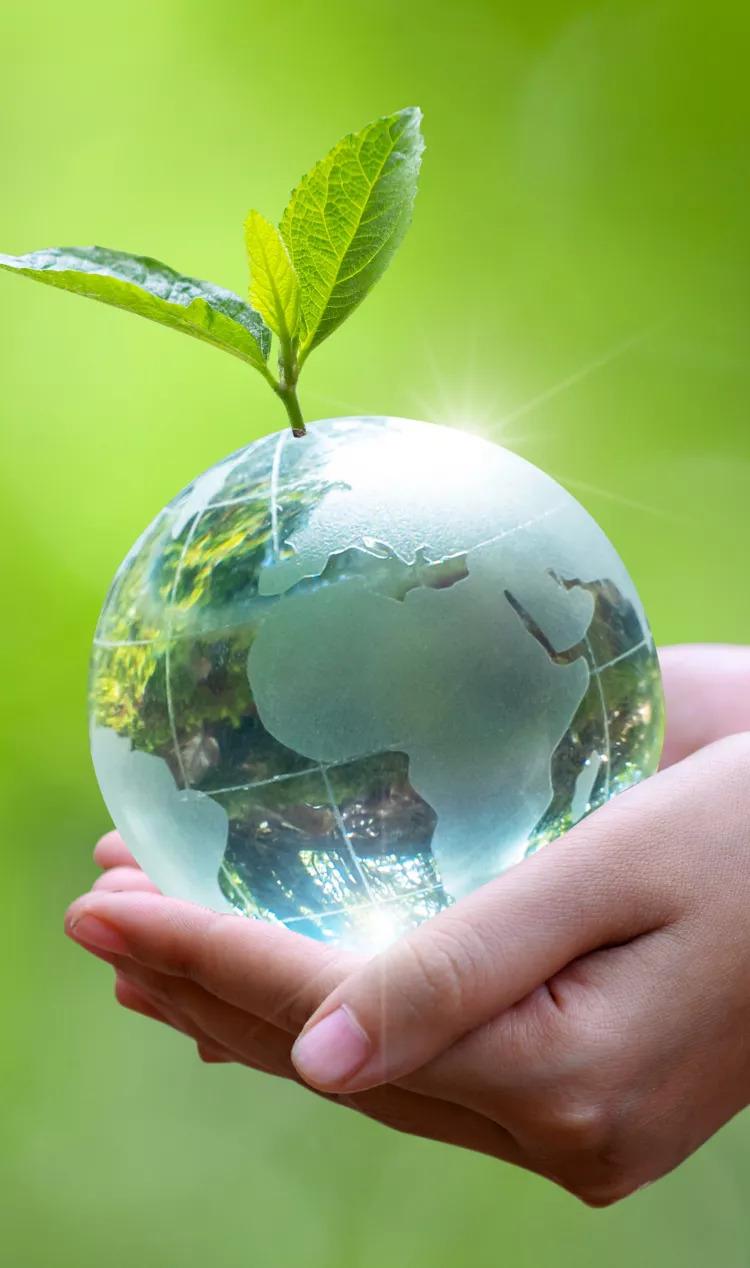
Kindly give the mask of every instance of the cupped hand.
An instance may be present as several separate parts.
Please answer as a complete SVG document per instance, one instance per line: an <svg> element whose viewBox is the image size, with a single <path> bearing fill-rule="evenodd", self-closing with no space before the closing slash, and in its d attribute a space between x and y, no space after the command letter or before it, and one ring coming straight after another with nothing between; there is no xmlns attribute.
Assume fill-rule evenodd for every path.
<svg viewBox="0 0 750 1268"><path fill-rule="evenodd" d="M67 914L70 935L114 964L119 1002L187 1033L207 1060L233 1060L288 1077L303 1077L316 1089L398 1128L486 1152L540 1172L597 1206L612 1202L671 1169L750 1100L750 989L747 966L750 961L750 738L739 735L712 744L616 799L560 840L369 961L316 944L280 928L213 913L156 894L116 837L105 838L96 852L106 874Z"/></svg>

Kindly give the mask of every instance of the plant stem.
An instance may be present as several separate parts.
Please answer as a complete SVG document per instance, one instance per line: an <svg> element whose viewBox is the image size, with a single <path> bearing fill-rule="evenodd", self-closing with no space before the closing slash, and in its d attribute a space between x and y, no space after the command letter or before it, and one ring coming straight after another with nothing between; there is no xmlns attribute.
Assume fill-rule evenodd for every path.
<svg viewBox="0 0 750 1268"><path fill-rule="evenodd" d="M283 402L292 428L293 435L298 438L306 436L306 430L296 390L299 373L299 368L296 357L296 342L282 339L279 354L279 381L275 388L277 394Z"/></svg>
<svg viewBox="0 0 750 1268"><path fill-rule="evenodd" d="M306 429L297 394L295 384L286 385L283 380L276 386L275 391L282 401L285 407L293 433L296 438L305 437Z"/></svg>

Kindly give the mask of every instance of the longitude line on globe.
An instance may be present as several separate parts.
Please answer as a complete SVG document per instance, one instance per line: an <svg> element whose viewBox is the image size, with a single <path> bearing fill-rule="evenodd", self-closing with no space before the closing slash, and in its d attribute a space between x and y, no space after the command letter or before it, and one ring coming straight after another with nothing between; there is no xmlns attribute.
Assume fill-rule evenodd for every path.
<svg viewBox="0 0 750 1268"><path fill-rule="evenodd" d="M376 900L360 861L353 847L331 785L327 768L321 764L320 770L337 827L342 836L351 859L368 896L369 902L363 906L369 906L374 904Z"/></svg>
<svg viewBox="0 0 750 1268"><path fill-rule="evenodd" d="M278 560L280 549L278 523L278 486L282 453L288 433L286 430L280 434L273 456L270 483L270 506L272 546L274 561Z"/></svg>
<svg viewBox="0 0 750 1268"><path fill-rule="evenodd" d="M603 727L606 744L605 800L609 799L610 785L611 759L611 740L607 709L601 674L603 669L598 666L591 645L589 636L587 632L584 640L589 656L589 669L596 679L597 686L602 712Z"/></svg>
<svg viewBox="0 0 750 1268"><path fill-rule="evenodd" d="M176 758L182 780L183 790L190 787L178 739L171 687L171 659L170 655L173 626L173 607L181 574L188 549L194 537L205 507L195 511L192 523L186 537L176 568L170 595L165 635L166 639L165 658L165 691L169 723Z"/></svg>
<svg viewBox="0 0 750 1268"><path fill-rule="evenodd" d="M279 485L282 455L288 432L284 431L280 436L275 449L271 473L269 493L271 526L271 536L274 561L278 560L280 550L278 516L278 505ZM333 792L326 766L320 762L317 766L323 779L330 806L338 830L344 842L352 862L371 903L375 901L365 873L353 847Z"/></svg>

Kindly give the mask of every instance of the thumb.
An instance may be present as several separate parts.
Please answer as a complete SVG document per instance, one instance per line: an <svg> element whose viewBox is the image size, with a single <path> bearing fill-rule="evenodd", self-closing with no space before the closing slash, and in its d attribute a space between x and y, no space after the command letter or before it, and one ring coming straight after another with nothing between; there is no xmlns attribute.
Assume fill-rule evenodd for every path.
<svg viewBox="0 0 750 1268"><path fill-rule="evenodd" d="M601 946L625 942L668 922L675 901L663 845L666 834L674 831L675 807L681 821L690 820L689 793L696 780L684 772L702 761L699 754L619 796L557 842L427 922L349 975L312 1014L293 1047L292 1059L303 1080L326 1092L358 1091L405 1077L464 1035L519 1001L573 960Z"/></svg>

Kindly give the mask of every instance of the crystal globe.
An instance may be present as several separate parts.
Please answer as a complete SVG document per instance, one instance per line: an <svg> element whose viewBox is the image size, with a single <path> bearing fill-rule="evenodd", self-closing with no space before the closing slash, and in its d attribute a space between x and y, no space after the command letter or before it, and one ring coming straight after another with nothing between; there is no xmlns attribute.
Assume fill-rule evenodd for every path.
<svg viewBox="0 0 750 1268"><path fill-rule="evenodd" d="M518 456L483 439L451 429L402 419L361 417L318 421L301 440L286 431L254 442L202 475L160 513L129 553L113 580L95 635L90 682L91 743L97 776L113 820L142 867L166 894L276 922L318 939L371 948L385 944L555 838L613 795L654 771L662 742L663 706L655 648L638 595L618 555L587 512L553 480Z"/></svg>

